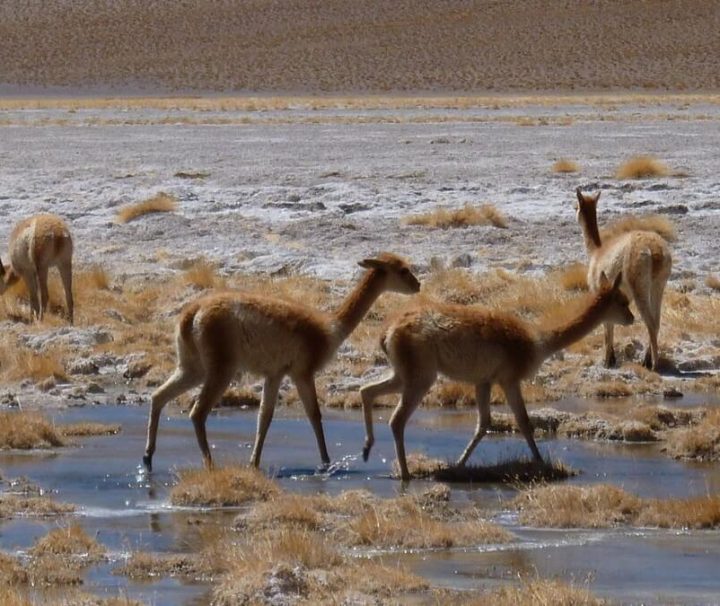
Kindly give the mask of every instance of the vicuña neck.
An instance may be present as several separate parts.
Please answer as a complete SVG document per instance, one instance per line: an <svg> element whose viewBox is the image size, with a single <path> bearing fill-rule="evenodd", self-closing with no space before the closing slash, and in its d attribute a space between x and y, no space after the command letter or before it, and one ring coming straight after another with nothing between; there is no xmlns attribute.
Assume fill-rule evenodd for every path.
<svg viewBox="0 0 720 606"><path fill-rule="evenodd" d="M335 327L334 332L335 340L338 345L344 341L354 330L367 313L376 300L383 292L381 274L376 271L367 271L339 308L335 313Z"/></svg>
<svg viewBox="0 0 720 606"><path fill-rule="evenodd" d="M572 320L557 328L542 331L540 335L540 344L538 351L541 358L543 360L586 336L604 321L604 312L608 301L600 295L596 295L582 312Z"/></svg>
<svg viewBox="0 0 720 606"><path fill-rule="evenodd" d="M594 209L588 209L583 211L582 212L582 219L580 222L587 250L591 252L601 247L602 244L597 223L597 217Z"/></svg>

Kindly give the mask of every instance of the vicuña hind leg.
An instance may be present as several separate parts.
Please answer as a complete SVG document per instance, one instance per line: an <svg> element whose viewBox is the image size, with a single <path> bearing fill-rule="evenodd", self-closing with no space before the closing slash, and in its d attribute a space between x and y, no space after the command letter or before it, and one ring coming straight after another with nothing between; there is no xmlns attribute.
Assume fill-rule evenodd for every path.
<svg viewBox="0 0 720 606"><path fill-rule="evenodd" d="M161 411L167 403L200 383L203 377L202 372L191 367L178 367L170 378L153 393L151 399L151 409L149 417L146 447L143 462L149 472L152 468L152 459L156 446L156 439Z"/></svg>
<svg viewBox="0 0 720 606"><path fill-rule="evenodd" d="M410 474L407 464L404 440L404 433L405 427L409 418L420 403L435 379L435 374L423 381L417 380L418 374L421 378L422 374L415 370L416 374L413 381L410 381L403 386L403 390L400 402L394 411L389 422L394 438L398 463L400 470L401 479L405 482L410 480Z"/></svg>
<svg viewBox="0 0 720 606"><path fill-rule="evenodd" d="M501 385L505 393L508 404L513 412L517 423L533 455L536 462L542 462L542 457L536 445L533 435L533 428L528 416L519 383L510 383Z"/></svg>
<svg viewBox="0 0 720 606"><path fill-rule="evenodd" d="M304 377L292 377L295 384L307 415L309 419L316 437L322 463L328 466L330 460L326 445L316 390L312 375Z"/></svg>
<svg viewBox="0 0 720 606"><path fill-rule="evenodd" d="M250 460L250 464L255 467L259 466L260 459L265 438L272 419L277 399L279 388L282 380L282 376L266 377L264 383L261 402L257 420L257 427L255 441Z"/></svg>
<svg viewBox="0 0 720 606"><path fill-rule="evenodd" d="M372 418L372 407L374 402L377 397L399 391L402 386L402 382L400 378L396 373L377 382L363 386L360 391L362 401L363 413L366 431L366 437L363 449L363 460L367 461L369 457L370 451L374 443L374 436Z"/></svg>
<svg viewBox="0 0 720 606"><path fill-rule="evenodd" d="M491 387L491 383L481 383L476 386L476 402L478 409L478 419L475 433L457 462L457 465L464 466L479 442L489 429L491 422L491 417L489 405L490 401Z"/></svg>
<svg viewBox="0 0 720 606"><path fill-rule="evenodd" d="M644 362L645 366L653 370L657 370L659 358L658 343L657 339L659 328L659 309L657 318L650 302L645 299L636 298L636 304L639 312L647 328L649 339L649 346L645 353Z"/></svg>

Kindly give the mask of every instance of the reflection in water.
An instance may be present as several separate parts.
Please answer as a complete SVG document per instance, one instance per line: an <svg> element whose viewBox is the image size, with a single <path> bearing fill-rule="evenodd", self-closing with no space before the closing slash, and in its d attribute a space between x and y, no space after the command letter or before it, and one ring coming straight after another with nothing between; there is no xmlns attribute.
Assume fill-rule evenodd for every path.
<svg viewBox="0 0 720 606"><path fill-rule="evenodd" d="M183 418L163 418L153 473L149 474L139 464L144 449L146 410L138 407L98 407L65 410L57 416L57 422L94 421L122 424L121 436L84 439L81 447L34 454L0 453L0 465L4 477L25 476L43 488L54 492L57 500L78 504L81 524L92 537L98 533L115 560L137 550L160 552L199 552L213 539L228 532L238 511L184 511L169 506L169 493L179 469L200 466L191 425ZM537 573L582 579L595 574L594 591L634 601L652 601L656 595L681 596L683 590L699 598L720 588L713 566L720 547L718 533L701 534L537 531L514 528L519 541L490 550L472 549L388 556L402 561L437 584L472 587ZM265 470L286 489L306 493L336 494L346 489L365 489L385 498L424 490L428 484L417 480L406 486L388 476L395 457L393 440L386 424L378 425L375 449L367 464L360 457L363 429L359 412L326 411L325 427L334 463L318 471L315 441L310 425L292 409L280 409L270 432L264 454ZM676 497L718 492L720 488L720 465L678 462L663 456L653 444L630 445L546 439L541 442L542 451L581 472L571 483L611 482L641 496ZM421 410L407 429L408 443L415 444L428 456L450 460L463 450L474 421L473 413ZM112 563L93 569L88 578L91 588L125 588L130 596L158 605L201 603L207 588L186 586L168 579L149 585L138 585L111 573ZM249 454L241 437L254 435L255 411L224 412L209 419L208 432L219 463L246 461ZM452 498L460 503L469 501L492 512L517 493L514 488L500 485L453 486ZM8 550L26 549L55 522L12 520L1 525L0 548ZM493 462L524 453L524 441L511 436L488 436L480 445L473 461ZM503 523L514 524L506 515Z"/></svg>

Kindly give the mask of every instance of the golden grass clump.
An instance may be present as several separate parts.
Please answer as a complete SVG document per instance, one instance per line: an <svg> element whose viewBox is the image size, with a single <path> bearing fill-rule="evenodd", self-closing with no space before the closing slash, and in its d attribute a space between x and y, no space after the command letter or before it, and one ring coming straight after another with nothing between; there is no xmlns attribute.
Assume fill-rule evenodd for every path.
<svg viewBox="0 0 720 606"><path fill-rule="evenodd" d="M709 461L720 460L720 410L714 409L707 412L704 418L695 425L669 432L664 448L667 453L676 458L683 459L705 460Z"/></svg>
<svg viewBox="0 0 720 606"><path fill-rule="evenodd" d="M87 563L97 562L103 559L106 549L94 539L92 539L79 525L75 524L65 528L57 528L52 530L46 535L38 540L34 546L28 552L35 558L50 556L75 557L81 559Z"/></svg>
<svg viewBox="0 0 720 606"><path fill-rule="evenodd" d="M226 280L217 274L217 267L212 263L204 259L199 259L191 264L185 271L183 275L183 281L187 284L199 289L225 288L227 284Z"/></svg>
<svg viewBox="0 0 720 606"><path fill-rule="evenodd" d="M551 170L555 173L576 173L580 171L580 166L575 162L571 160L567 159L558 159L553 165Z"/></svg>
<svg viewBox="0 0 720 606"><path fill-rule="evenodd" d="M416 225L428 227L445 229L452 228L462 228L472 226L483 226L488 225L500 228L507 228L507 219L494 205L488 204L477 206L466 204L460 209L439 208L429 213L414 215L406 218L404 222L409 225Z"/></svg>
<svg viewBox="0 0 720 606"><path fill-rule="evenodd" d="M20 562L16 558L4 553L0 552L0 583L3 587L19 585L27 583L28 578L27 573Z"/></svg>
<svg viewBox="0 0 720 606"><path fill-rule="evenodd" d="M642 527L683 528L716 528L720 523L720 496L712 495L683 499L642 499L612 485L599 484L588 486L541 486L522 493L514 501L514 505L520 512L520 523L541 527L586 528L601 528L619 525L628 525Z"/></svg>
<svg viewBox="0 0 720 606"><path fill-rule="evenodd" d="M213 551L217 560L213 562L212 568L223 573L213 591L213 604L220 606L235 606L266 601L268 593L282 587L283 593L292 595L304 603L325 603L330 596L333 603L345 603L344 596L356 596L359 592L383 599L428 589L428 584L422 579L398 567L385 566L375 561L354 559L342 554L325 535L304 529L282 527L278 529L268 529L243 542L226 541Z"/></svg>
<svg viewBox="0 0 720 606"><path fill-rule="evenodd" d="M349 523L350 543L378 548L403 548L416 549L449 548L457 546L468 546L481 544L502 543L509 541L509 534L499 526L480 519L457 521L447 521L437 519L425 512L416 499L409 497L400 497L396 499L380 500L363 514Z"/></svg>
<svg viewBox="0 0 720 606"><path fill-rule="evenodd" d="M8 412L0 412L0 449L28 449L58 447L66 445L61 434L53 424L41 415L32 412L10 411Z"/></svg>
<svg viewBox="0 0 720 606"><path fill-rule="evenodd" d="M180 471L178 484L171 489L170 500L175 505L209 507L236 506L251 501L266 500L277 494L279 490L277 484L255 468L237 465L231 465L224 467L217 467L210 470L202 469L192 469Z"/></svg>
<svg viewBox="0 0 720 606"><path fill-rule="evenodd" d="M44 517L61 515L75 512L75 507L70 504L56 502L45 497L28 497L4 494L0 496L0 518L11 518L19 516L25 517L30 516Z"/></svg>
<svg viewBox="0 0 720 606"><path fill-rule="evenodd" d="M707 287L714 291L720 291L720 277L714 274L712 274L707 276L705 283Z"/></svg>
<svg viewBox="0 0 720 606"><path fill-rule="evenodd" d="M670 172L666 165L652 156L645 155L641 155L632 158L621 165L616 172L617 179L638 179L667 176Z"/></svg>
<svg viewBox="0 0 720 606"><path fill-rule="evenodd" d="M62 362L65 352L47 348L44 353L39 353L17 346L4 348L4 357L3 374L7 380L16 380L31 379L38 382L48 379L67 381L68 377Z"/></svg>
<svg viewBox="0 0 720 606"><path fill-rule="evenodd" d="M588 269L586 265L579 262L571 264L557 272L558 278L563 289L567 291L587 291L588 289L587 275Z"/></svg>
<svg viewBox="0 0 720 606"><path fill-rule="evenodd" d="M604 241L614 238L624 233L632 231L648 231L655 232L668 242L673 242L677 240L677 233L674 225L667 217L657 214L639 215L631 215L624 216L620 219L611 223L605 229L601 231L601 238Z"/></svg>
<svg viewBox="0 0 720 606"><path fill-rule="evenodd" d="M141 202L133 204L126 205L120 208L116 216L117 222L122 224L127 223L140 217L147 214L165 212L172 212L176 210L177 206L177 200L173 195L161 192L156 195Z"/></svg>
<svg viewBox="0 0 720 606"><path fill-rule="evenodd" d="M466 606L559 606L603 606L610 603L605 600L596 597L586 589L560 580L550 579L537 579L535 580L523 580L520 585L506 585L475 600L471 600Z"/></svg>
<svg viewBox="0 0 720 606"><path fill-rule="evenodd" d="M460 466L431 458L419 453L410 453L407 457L408 467L412 478L431 478L436 481L459 483L467 482L478 483L527 483L541 481L549 481L566 479L576 473L570 468L559 462L547 462L539 463L525 458L513 459L486 466L480 465L468 465ZM393 474L399 478L399 469L394 461L393 468Z"/></svg>
<svg viewBox="0 0 720 606"><path fill-rule="evenodd" d="M112 572L135 579L148 579L156 577L182 577L197 578L203 576L207 571L203 568L202 559L198 555L178 554L164 554L160 555L143 552L134 552L124 564Z"/></svg>

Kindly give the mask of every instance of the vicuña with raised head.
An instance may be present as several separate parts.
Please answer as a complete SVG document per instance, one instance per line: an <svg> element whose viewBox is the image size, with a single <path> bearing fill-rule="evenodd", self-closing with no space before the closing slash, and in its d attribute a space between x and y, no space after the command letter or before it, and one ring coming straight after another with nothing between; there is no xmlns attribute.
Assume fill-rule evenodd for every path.
<svg viewBox="0 0 720 606"><path fill-rule="evenodd" d="M649 346L645 352L644 365L657 371L659 362L658 335L660 324L662 299L666 284L671 272L672 260L667 242L657 233L650 231L628 231L602 242L597 222L597 205L600 195L599 191L592 194L584 194L579 187L576 191L577 197L577 218L582 230L589 258L588 275L588 284L591 290L597 290L600 285L600 276L604 273L611 280L622 273L622 288L635 302L639 313L647 328L649 336ZM613 321L605 323L605 365L611 368L616 362L613 344L614 331Z"/></svg>
<svg viewBox="0 0 720 606"><path fill-rule="evenodd" d="M176 328L177 368L171 377L153 393L145 454L142 462L151 470L160 413L166 403L195 386L202 384L199 397L189 413L207 467L213 465L205 428L207 416L239 370L264 376L264 383L251 462L255 467L259 465L263 445L273 414L282 378L289 376L294 383L314 431L323 464L329 463L314 380L315 375L333 356L339 346L353 331L379 296L386 290L410 295L419 291L420 283L404 260L394 254L384 253L359 263L367 272L335 313L323 313L298 303L257 295L238 292L226 292L208 295L188 304L181 313Z"/></svg>
<svg viewBox="0 0 720 606"><path fill-rule="evenodd" d="M452 304L431 303L403 313L391 323L381 340L381 346L386 353L393 369L392 375L380 381L364 386L361 391L366 433L363 456L366 461L374 441L372 422L372 408L375 397L400 391L401 398L390 419L402 481L410 480L404 445L404 432L407 421L440 373L453 380L470 383L475 386L478 417L475 433L457 463L463 466L478 443L489 428L491 419L489 404L492 383L500 385L535 460L543 461L533 437L533 431L521 392L520 382L533 376L543 361L556 352L581 339L600 324L607 321L627 325L633 322L628 299L619 288L622 276L618 275L613 285L602 273L600 287L578 316L560 327L548 330L538 330L512 314Z"/></svg>
<svg viewBox="0 0 720 606"><path fill-rule="evenodd" d="M72 289L72 267L73 241L69 228L63 219L53 214L37 214L22 220L16 224L10 235L9 252L10 265L6 268L0 260L0 294L21 278L25 281L29 292L31 308L34 315L38 320L42 320L48 304L48 269L54 266L58 268L65 292L68 319L72 325L74 318L74 307Z"/></svg>

